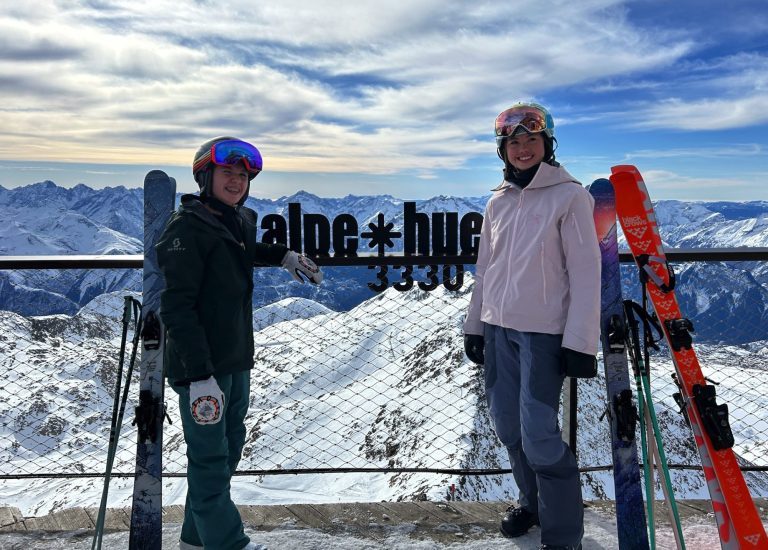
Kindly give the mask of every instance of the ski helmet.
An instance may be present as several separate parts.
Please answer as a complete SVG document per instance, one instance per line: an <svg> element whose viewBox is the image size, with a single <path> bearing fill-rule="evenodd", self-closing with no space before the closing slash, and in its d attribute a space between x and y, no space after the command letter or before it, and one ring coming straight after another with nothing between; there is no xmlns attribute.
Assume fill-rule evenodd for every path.
<svg viewBox="0 0 768 550"><path fill-rule="evenodd" d="M258 175L262 169L263 164L261 155L257 148L249 143L234 137L222 136L209 140L202 144L194 156L193 165L193 176L199 187L201 197L207 197L211 195L212 191L213 167L217 165L223 166L232 165L242 162L248 171L249 185L238 204L242 205L247 198L250 187L250 181Z"/></svg>
<svg viewBox="0 0 768 550"><path fill-rule="evenodd" d="M557 141L554 134L555 128L553 118L546 108L539 104L530 102L519 102L504 111L497 116L495 122L495 132L498 157L504 161L506 170L512 169L506 158L505 143L508 138L523 133L542 133L545 149L544 162L555 165L554 146Z"/></svg>

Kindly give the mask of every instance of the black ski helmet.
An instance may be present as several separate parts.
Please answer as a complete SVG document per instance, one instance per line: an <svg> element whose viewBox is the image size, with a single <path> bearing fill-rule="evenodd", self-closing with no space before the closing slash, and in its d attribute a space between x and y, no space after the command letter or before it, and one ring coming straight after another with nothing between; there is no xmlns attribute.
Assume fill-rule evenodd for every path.
<svg viewBox="0 0 768 550"><path fill-rule="evenodd" d="M243 141L238 138L229 136L221 136L209 140L202 144L195 154L193 161L193 176L199 187L200 191L200 196L204 198L211 196L212 188L213 169L215 165L210 159L212 147L217 143L230 140ZM248 196L250 188L250 182L259 173L249 171L249 183L245 193L238 203L241 206L246 200ZM207 155L209 160L204 164L198 166L199 162Z"/></svg>

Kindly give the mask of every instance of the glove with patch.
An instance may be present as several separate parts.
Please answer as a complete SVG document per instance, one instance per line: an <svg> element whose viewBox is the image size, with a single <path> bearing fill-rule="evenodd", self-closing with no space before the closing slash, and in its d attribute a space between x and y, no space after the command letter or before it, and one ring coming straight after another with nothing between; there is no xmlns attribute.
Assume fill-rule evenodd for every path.
<svg viewBox="0 0 768 550"><path fill-rule="evenodd" d="M215 378L212 376L205 380L191 382L189 388L190 408L193 419L198 424L205 425L218 423L222 418L224 406L224 395L222 391L219 387Z"/></svg>
<svg viewBox="0 0 768 550"><path fill-rule="evenodd" d="M287 270L296 281L304 283L304 279L302 275L313 284L319 284L323 279L323 274L315 263L304 255L294 251L288 250L282 261L281 266Z"/></svg>

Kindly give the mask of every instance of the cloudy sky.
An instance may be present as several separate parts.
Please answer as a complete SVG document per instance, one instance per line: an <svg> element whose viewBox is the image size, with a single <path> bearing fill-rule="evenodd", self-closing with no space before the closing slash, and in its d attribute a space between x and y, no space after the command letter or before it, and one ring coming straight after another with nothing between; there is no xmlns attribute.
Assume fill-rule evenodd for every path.
<svg viewBox="0 0 768 550"><path fill-rule="evenodd" d="M493 121L498 113L519 99L534 100L549 107L555 119L559 160L583 183L608 174L612 164L633 163L643 172L653 198L768 200L768 6L764 0L577 0L474 0L465 2L440 0L317 0L313 2L293 0L37 0L33 3L3 1L0 11L0 185L8 188L48 179L64 186L139 186L146 170L160 167L176 177L182 191L197 189L190 175L191 156L203 141L227 133L256 143L265 158L265 170L254 182L251 195L274 198L303 189L322 196L387 193L404 198L424 198L440 194L483 196L499 181L501 165L494 148Z"/></svg>

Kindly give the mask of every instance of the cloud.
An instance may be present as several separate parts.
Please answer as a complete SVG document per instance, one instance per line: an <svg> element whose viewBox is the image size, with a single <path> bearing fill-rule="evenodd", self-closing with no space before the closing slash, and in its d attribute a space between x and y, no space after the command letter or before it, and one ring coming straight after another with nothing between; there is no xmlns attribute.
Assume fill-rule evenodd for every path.
<svg viewBox="0 0 768 550"><path fill-rule="evenodd" d="M625 159L628 161L643 158L657 159L668 158L705 158L709 159L718 158L748 157L761 156L765 154L763 145L752 143L746 144L732 144L722 147L675 148L647 150L638 150L627 153Z"/></svg>
<svg viewBox="0 0 768 550"><path fill-rule="evenodd" d="M759 178L752 178L747 175L724 177L693 177L666 170L645 170L642 175L652 197L676 198L682 200L701 200L713 191L718 194L724 189L728 189L728 200L756 200L762 198L765 194L761 192L759 196L755 196L755 186L764 181L764 176Z"/></svg>
<svg viewBox="0 0 768 550"><path fill-rule="evenodd" d="M8 52L0 60L0 107L5 135L0 136L0 158L12 158L21 138L34 159L41 160L186 165L198 144L214 135L233 134L262 146L268 168L280 171L394 173L420 170L424 179L436 170L462 170L470 160L494 150L490 128L494 116L517 98L544 98L561 89L631 88L627 77L673 66L695 48L689 40L658 27L652 34L633 25L619 0L516 2L514 17L495 2L447 3L434 0L380 2L331 0L313 5L299 0L265 3L235 0L216 6L206 1L153 0L43 1L41 10L8 12L0 18L0 32ZM691 124L697 128L707 120L718 127L751 123L746 116L716 114L719 121L696 115L697 108L718 106L717 102L665 100L645 110L637 125L646 128ZM606 116L605 110L575 109L561 100L553 105L559 125L576 124ZM748 107L768 109L756 94ZM642 78L649 89L655 80Z"/></svg>
<svg viewBox="0 0 768 550"><path fill-rule="evenodd" d="M647 129L706 130L717 130L755 126L768 122L768 91L738 98L728 99L707 99L688 101L677 99L668 99L645 108L634 114L636 118L635 127Z"/></svg>

